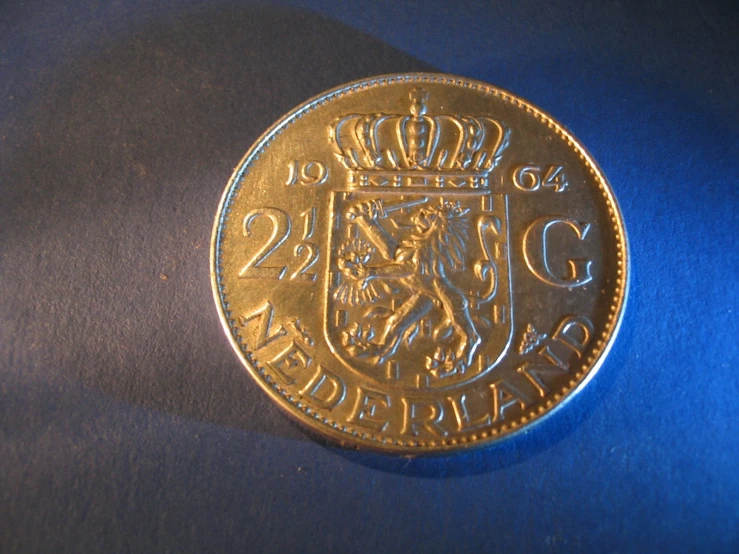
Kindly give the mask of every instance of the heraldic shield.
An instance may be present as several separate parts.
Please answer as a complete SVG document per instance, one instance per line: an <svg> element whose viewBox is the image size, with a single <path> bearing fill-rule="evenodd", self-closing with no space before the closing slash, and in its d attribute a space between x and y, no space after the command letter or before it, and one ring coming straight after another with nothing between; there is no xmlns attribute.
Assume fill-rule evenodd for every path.
<svg viewBox="0 0 739 554"><path fill-rule="evenodd" d="M493 369L505 353L511 340L513 311L509 262L507 197L490 191L489 171L496 165L508 140L507 128L491 118L450 115L426 116L426 93L417 89L411 92L411 115L350 114L335 122L330 133L337 157L348 170L346 190L331 193L330 259L325 300L325 336L333 352L345 365L379 383L409 388L444 388L472 380Z"/></svg>

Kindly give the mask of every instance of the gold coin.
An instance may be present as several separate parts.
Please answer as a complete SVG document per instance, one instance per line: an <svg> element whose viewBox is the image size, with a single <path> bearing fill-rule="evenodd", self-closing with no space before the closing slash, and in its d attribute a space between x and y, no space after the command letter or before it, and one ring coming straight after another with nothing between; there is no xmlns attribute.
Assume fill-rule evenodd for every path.
<svg viewBox="0 0 739 554"><path fill-rule="evenodd" d="M216 216L211 248L211 273L215 299L227 336L250 374L275 402L302 423L344 444L407 454L450 451L490 444L541 420L583 387L601 365L616 335L626 299L628 276L627 242L621 214L608 182L585 148L556 121L526 101L485 83L435 73L380 76L348 84L307 101L274 124L245 155L228 184Z"/></svg>

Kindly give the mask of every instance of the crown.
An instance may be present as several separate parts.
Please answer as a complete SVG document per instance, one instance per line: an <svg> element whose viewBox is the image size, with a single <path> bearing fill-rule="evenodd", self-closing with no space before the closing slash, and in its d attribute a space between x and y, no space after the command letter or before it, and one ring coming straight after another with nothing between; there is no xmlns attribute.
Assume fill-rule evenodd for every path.
<svg viewBox="0 0 739 554"><path fill-rule="evenodd" d="M348 114L334 121L330 128L330 138L337 159L349 170L348 183L353 186L484 188L488 187L488 174L498 163L503 151L508 145L509 130L500 122L489 117L440 114L427 116L428 92L415 87L410 93L410 114Z"/></svg>

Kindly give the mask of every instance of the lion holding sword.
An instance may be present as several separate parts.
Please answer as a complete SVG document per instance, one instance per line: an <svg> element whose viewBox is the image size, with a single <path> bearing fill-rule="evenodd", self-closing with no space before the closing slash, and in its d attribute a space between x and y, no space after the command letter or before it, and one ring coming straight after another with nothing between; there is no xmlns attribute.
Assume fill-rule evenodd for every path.
<svg viewBox="0 0 739 554"><path fill-rule="evenodd" d="M339 260L339 269L360 291L372 287L373 280L393 282L406 288L410 295L385 321L380 332L372 338L364 353L380 366L396 353L406 333L430 313L435 306L440 306L444 314L444 327L451 330L456 341L453 353L454 364L461 370L470 366L481 343L481 337L471 316L469 298L451 281L452 274L465 268L465 251L469 233L466 215L470 211L440 197L438 204L431 204L424 198L388 205L381 200L373 200L357 203L345 211L346 217L356 223L384 260L381 264L367 265L370 256L348 256ZM390 212L411 207L419 204L424 204L410 215L411 232L399 242L380 223Z"/></svg>

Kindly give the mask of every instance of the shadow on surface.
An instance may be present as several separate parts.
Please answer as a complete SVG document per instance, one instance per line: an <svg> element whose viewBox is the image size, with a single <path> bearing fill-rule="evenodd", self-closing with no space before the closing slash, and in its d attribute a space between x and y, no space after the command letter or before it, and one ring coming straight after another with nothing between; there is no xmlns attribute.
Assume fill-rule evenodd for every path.
<svg viewBox="0 0 739 554"><path fill-rule="evenodd" d="M25 84L36 90L18 117L6 121L2 154L3 170L13 185L3 189L2 218L4 285L15 293L2 299L4 311L15 316L0 352L14 372L33 370L50 378L57 370L117 399L200 420L299 439L305 439L251 381L233 353L221 329L210 290L208 247L217 204L234 166L264 130L291 108L328 88L373 74L434 69L350 27L309 12L268 7L202 12L162 19L98 47L37 81Z"/></svg>

